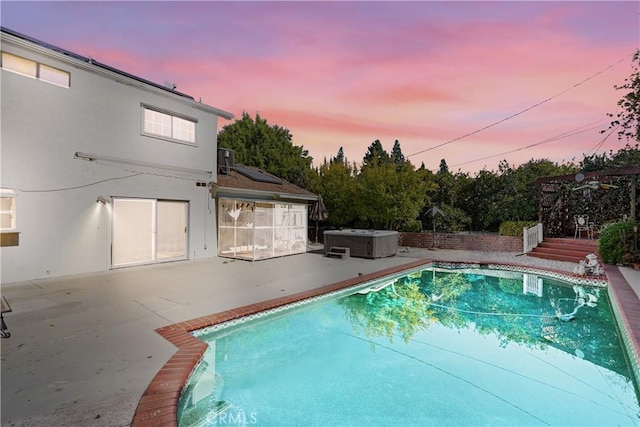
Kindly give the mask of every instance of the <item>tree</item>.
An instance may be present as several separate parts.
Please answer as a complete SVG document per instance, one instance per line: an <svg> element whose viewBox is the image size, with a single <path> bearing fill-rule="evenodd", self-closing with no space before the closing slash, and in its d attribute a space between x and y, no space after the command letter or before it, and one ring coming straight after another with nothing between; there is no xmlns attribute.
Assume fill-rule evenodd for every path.
<svg viewBox="0 0 640 427"><path fill-rule="evenodd" d="M513 169L505 159L499 163L499 170L500 192L495 200L493 216L500 222L507 221L533 221L538 219L538 190L535 182L537 178L577 173L575 166L563 165L558 165L546 159L532 160Z"/></svg>
<svg viewBox="0 0 640 427"><path fill-rule="evenodd" d="M438 174L444 174L449 173L449 169L447 163L445 159L441 159L440 163L439 168Z"/></svg>
<svg viewBox="0 0 640 427"><path fill-rule="evenodd" d="M366 226L370 228L399 229L406 223L417 218L424 204L427 191L427 184L422 178L422 174L416 172L409 161L402 170L398 171L393 163L388 162L375 167L363 167L357 179L358 185L357 200L358 216Z"/></svg>
<svg viewBox="0 0 640 427"><path fill-rule="evenodd" d="M619 110L615 115L610 113L606 114L613 119L610 123L608 129L601 131L603 133L609 130L613 131L617 129L618 139L626 138L640 142L640 49L634 53L632 60L632 73L629 77L625 79L623 85L613 85L616 90L627 91L617 103Z"/></svg>
<svg viewBox="0 0 640 427"><path fill-rule="evenodd" d="M640 147L637 143L632 147L629 143L625 147L620 149L615 154L612 150L609 153L595 154L588 156L584 156L583 160L580 163L580 169L582 172L597 171L620 168L623 167L638 167L640 164Z"/></svg>
<svg viewBox="0 0 640 427"><path fill-rule="evenodd" d="M383 147L380 141L376 139L368 148L363 159L363 167L372 166L378 166L382 164L389 163L390 159L389 155Z"/></svg>
<svg viewBox="0 0 640 427"><path fill-rule="evenodd" d="M245 111L242 118L233 123L222 128L218 136L218 146L235 150L235 162L259 168L303 188L308 188L310 178L312 159L304 148L292 144L292 136L288 129L277 125L270 125L256 113L255 121Z"/></svg>
<svg viewBox="0 0 640 427"><path fill-rule="evenodd" d="M499 176L495 172L484 169L476 174L473 180L472 191L472 197L467 201L469 205L465 206L465 211L468 212L472 220L472 228L476 230L481 230L486 231L498 229L500 221L497 215L499 214L496 209L496 204L502 191L502 183Z"/></svg>
<svg viewBox="0 0 640 427"><path fill-rule="evenodd" d="M402 168L405 165L406 161L405 157L402 152L399 141L396 138L394 145L392 149L390 158L392 162L396 165L398 169Z"/></svg>
<svg viewBox="0 0 640 427"><path fill-rule="evenodd" d="M322 196L325 205L329 215L328 222L332 225L337 227L350 226L356 220L357 210L354 204L357 199L357 193L355 173L352 167L345 161L338 161L336 157L329 162L325 161L323 165L319 167L317 175L318 177L317 184L313 186L312 191Z"/></svg>

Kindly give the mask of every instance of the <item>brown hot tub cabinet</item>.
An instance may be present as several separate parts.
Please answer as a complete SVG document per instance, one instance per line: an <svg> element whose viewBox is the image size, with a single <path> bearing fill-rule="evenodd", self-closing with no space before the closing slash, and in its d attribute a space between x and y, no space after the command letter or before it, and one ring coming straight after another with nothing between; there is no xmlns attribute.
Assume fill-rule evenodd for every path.
<svg viewBox="0 0 640 427"><path fill-rule="evenodd" d="M324 231L324 249L325 255L330 252L332 248L349 248L349 255L354 257L369 258L377 258L393 256L397 253L398 243L398 231L374 230L346 229L344 230L336 230Z"/></svg>

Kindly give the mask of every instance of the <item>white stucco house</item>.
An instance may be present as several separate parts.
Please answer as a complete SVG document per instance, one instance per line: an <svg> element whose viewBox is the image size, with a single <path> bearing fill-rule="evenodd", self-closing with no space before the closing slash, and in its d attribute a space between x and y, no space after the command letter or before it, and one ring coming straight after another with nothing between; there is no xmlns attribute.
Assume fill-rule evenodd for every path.
<svg viewBox="0 0 640 427"><path fill-rule="evenodd" d="M1 28L0 231L2 237L0 278L2 283L103 271L115 268L175 260L194 260L217 256L216 204L209 189L216 180L217 160L217 135L219 119L233 119L231 113L202 103L168 85L159 85L98 62L7 29Z"/></svg>

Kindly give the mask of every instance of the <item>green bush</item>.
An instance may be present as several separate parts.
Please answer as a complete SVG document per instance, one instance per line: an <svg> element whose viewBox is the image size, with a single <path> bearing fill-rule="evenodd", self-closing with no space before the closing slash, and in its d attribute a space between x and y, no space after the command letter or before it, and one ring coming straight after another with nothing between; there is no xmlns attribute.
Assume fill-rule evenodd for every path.
<svg viewBox="0 0 640 427"><path fill-rule="evenodd" d="M440 208L442 214L437 214L433 215L424 213L422 217L422 222L423 230L433 230L434 222L435 221L435 232L453 233L460 232L468 229L471 223L471 219L463 210L447 205L442 205Z"/></svg>
<svg viewBox="0 0 640 427"><path fill-rule="evenodd" d="M419 220L411 220L403 223L401 227L400 226L400 231L409 232L421 232L422 230L422 222Z"/></svg>
<svg viewBox="0 0 640 427"><path fill-rule="evenodd" d="M504 236L523 237L523 228L529 228L537 225L537 221L505 221L500 224L499 231L499 235Z"/></svg>
<svg viewBox="0 0 640 427"><path fill-rule="evenodd" d="M630 251L633 237L633 224L629 221L623 221L609 224L602 230L598 243L600 256L605 264L618 264L622 263L624 255Z"/></svg>

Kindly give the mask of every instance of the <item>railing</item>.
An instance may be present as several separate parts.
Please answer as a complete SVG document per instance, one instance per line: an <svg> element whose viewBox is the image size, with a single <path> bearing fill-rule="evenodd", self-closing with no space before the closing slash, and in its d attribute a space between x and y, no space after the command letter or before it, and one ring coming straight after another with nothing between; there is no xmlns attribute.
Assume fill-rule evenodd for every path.
<svg viewBox="0 0 640 427"><path fill-rule="evenodd" d="M543 241L543 228L542 223L538 223L537 225L530 228L523 228L523 253L528 253L540 243Z"/></svg>

